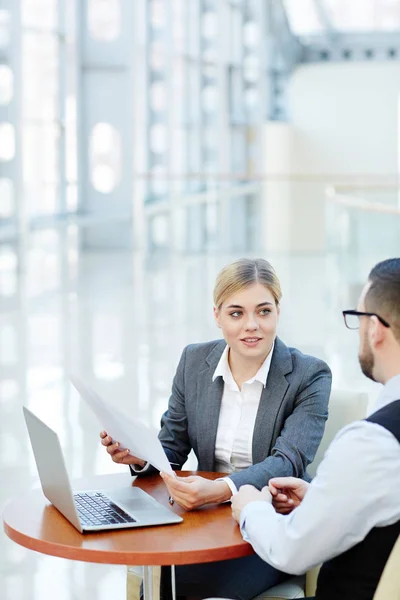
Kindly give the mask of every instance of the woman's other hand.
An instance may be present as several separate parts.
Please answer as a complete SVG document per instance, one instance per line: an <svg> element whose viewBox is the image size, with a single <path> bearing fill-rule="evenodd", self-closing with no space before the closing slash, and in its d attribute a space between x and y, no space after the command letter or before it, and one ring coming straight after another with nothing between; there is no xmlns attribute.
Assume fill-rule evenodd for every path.
<svg viewBox="0 0 400 600"><path fill-rule="evenodd" d="M292 477L279 477L270 479L269 484L269 489L273 498L272 502L276 512L283 514L288 514L300 504L306 493L309 485L310 484L301 479Z"/></svg>
<svg viewBox="0 0 400 600"><path fill-rule="evenodd" d="M225 481L221 480L216 481L207 479L200 476L178 477L165 473L160 473L168 489L169 494L174 501L187 510L192 510L211 503L221 503L231 498L231 491L228 485Z"/></svg>
<svg viewBox="0 0 400 600"><path fill-rule="evenodd" d="M115 463L127 465L136 465L142 467L146 464L143 460L130 454L129 449L120 450L120 442L113 442L112 438L108 435L106 431L101 431L100 436L102 445L105 446L107 452Z"/></svg>

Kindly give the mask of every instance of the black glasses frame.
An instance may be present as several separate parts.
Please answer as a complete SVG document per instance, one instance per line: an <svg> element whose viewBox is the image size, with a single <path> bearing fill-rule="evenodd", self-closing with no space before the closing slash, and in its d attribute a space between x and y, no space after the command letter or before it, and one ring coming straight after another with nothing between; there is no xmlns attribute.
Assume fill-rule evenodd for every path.
<svg viewBox="0 0 400 600"><path fill-rule="evenodd" d="M350 327L347 324L346 317L347 315L352 316L368 316L370 317L375 316L384 327L390 328L390 324L384 319L377 314L375 313L367 312L363 312L355 310L346 310L342 311L343 316L346 327L350 329L355 329Z"/></svg>

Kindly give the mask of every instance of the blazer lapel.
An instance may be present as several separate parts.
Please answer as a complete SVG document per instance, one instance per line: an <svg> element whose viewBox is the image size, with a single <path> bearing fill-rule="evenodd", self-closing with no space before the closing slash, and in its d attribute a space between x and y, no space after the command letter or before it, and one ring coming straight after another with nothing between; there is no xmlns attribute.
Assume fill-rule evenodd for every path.
<svg viewBox="0 0 400 600"><path fill-rule="evenodd" d="M276 338L272 359L266 385L262 392L258 409L254 428L252 446L253 464L263 461L269 454L276 419L280 408L289 385L285 375L292 371L293 367L291 355L289 350L285 344L278 338Z"/></svg>
<svg viewBox="0 0 400 600"><path fill-rule="evenodd" d="M209 471L213 471L214 467L215 446L219 416L224 385L221 377L218 377L213 383L212 378L226 344L223 340L215 346L206 359L207 367L199 372L197 382L197 404L198 426L198 446L199 466L201 470Z"/></svg>

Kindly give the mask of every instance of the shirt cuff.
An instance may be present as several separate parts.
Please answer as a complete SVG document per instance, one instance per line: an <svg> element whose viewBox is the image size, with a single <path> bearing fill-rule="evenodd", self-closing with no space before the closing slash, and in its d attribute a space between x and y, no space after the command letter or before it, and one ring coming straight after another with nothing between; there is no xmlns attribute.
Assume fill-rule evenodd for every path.
<svg viewBox="0 0 400 600"><path fill-rule="evenodd" d="M233 482L229 477L222 477L224 478L219 478L215 480L218 481L222 481L226 482L230 489L232 493L232 495L236 494L238 491L236 486ZM226 501L226 502L230 502L230 499Z"/></svg>
<svg viewBox="0 0 400 600"><path fill-rule="evenodd" d="M251 543L250 539L246 531L245 527L246 523L246 519L250 517L254 514L261 513L257 516L261 520L266 517L266 513L268 516L268 511L271 510L275 514L276 514L271 504L271 503L263 501L253 501L246 505L242 510L240 516L240 530L244 541ZM271 508L266 508L268 506Z"/></svg>
<svg viewBox="0 0 400 600"><path fill-rule="evenodd" d="M147 471L150 466L150 463L146 462L144 466L142 467L136 466L132 464L131 466L130 464L131 469L133 472L138 474Z"/></svg>

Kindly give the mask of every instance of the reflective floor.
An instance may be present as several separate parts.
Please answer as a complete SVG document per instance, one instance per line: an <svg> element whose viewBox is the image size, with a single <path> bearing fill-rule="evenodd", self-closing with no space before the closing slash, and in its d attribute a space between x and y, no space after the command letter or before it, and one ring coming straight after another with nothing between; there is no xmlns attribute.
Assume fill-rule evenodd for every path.
<svg viewBox="0 0 400 600"><path fill-rule="evenodd" d="M58 430L72 477L123 470L109 461L98 441L99 426L69 384L68 373L77 371L104 396L156 427L167 404L172 378L182 349L188 343L213 339L220 336L212 317L212 291L216 272L236 256L188 256L166 255L150 259L125 253L80 253L77 249L77 232L72 229L65 234L49 231L33 235L25 256L24 274L19 276L13 247L0 246L0 507L16 495L39 482L21 410L24 403ZM371 266L385 255L369 250L350 254L337 251L324 255L268 256L280 276L283 290L280 335L285 342L327 360L332 369L336 389L366 389L373 400L380 388L361 376L357 360L358 334L344 328L341 309L355 307L358 294ZM125 567L84 564L41 555L15 545L0 531L0 587L2 600L91 599L125 598Z"/></svg>

